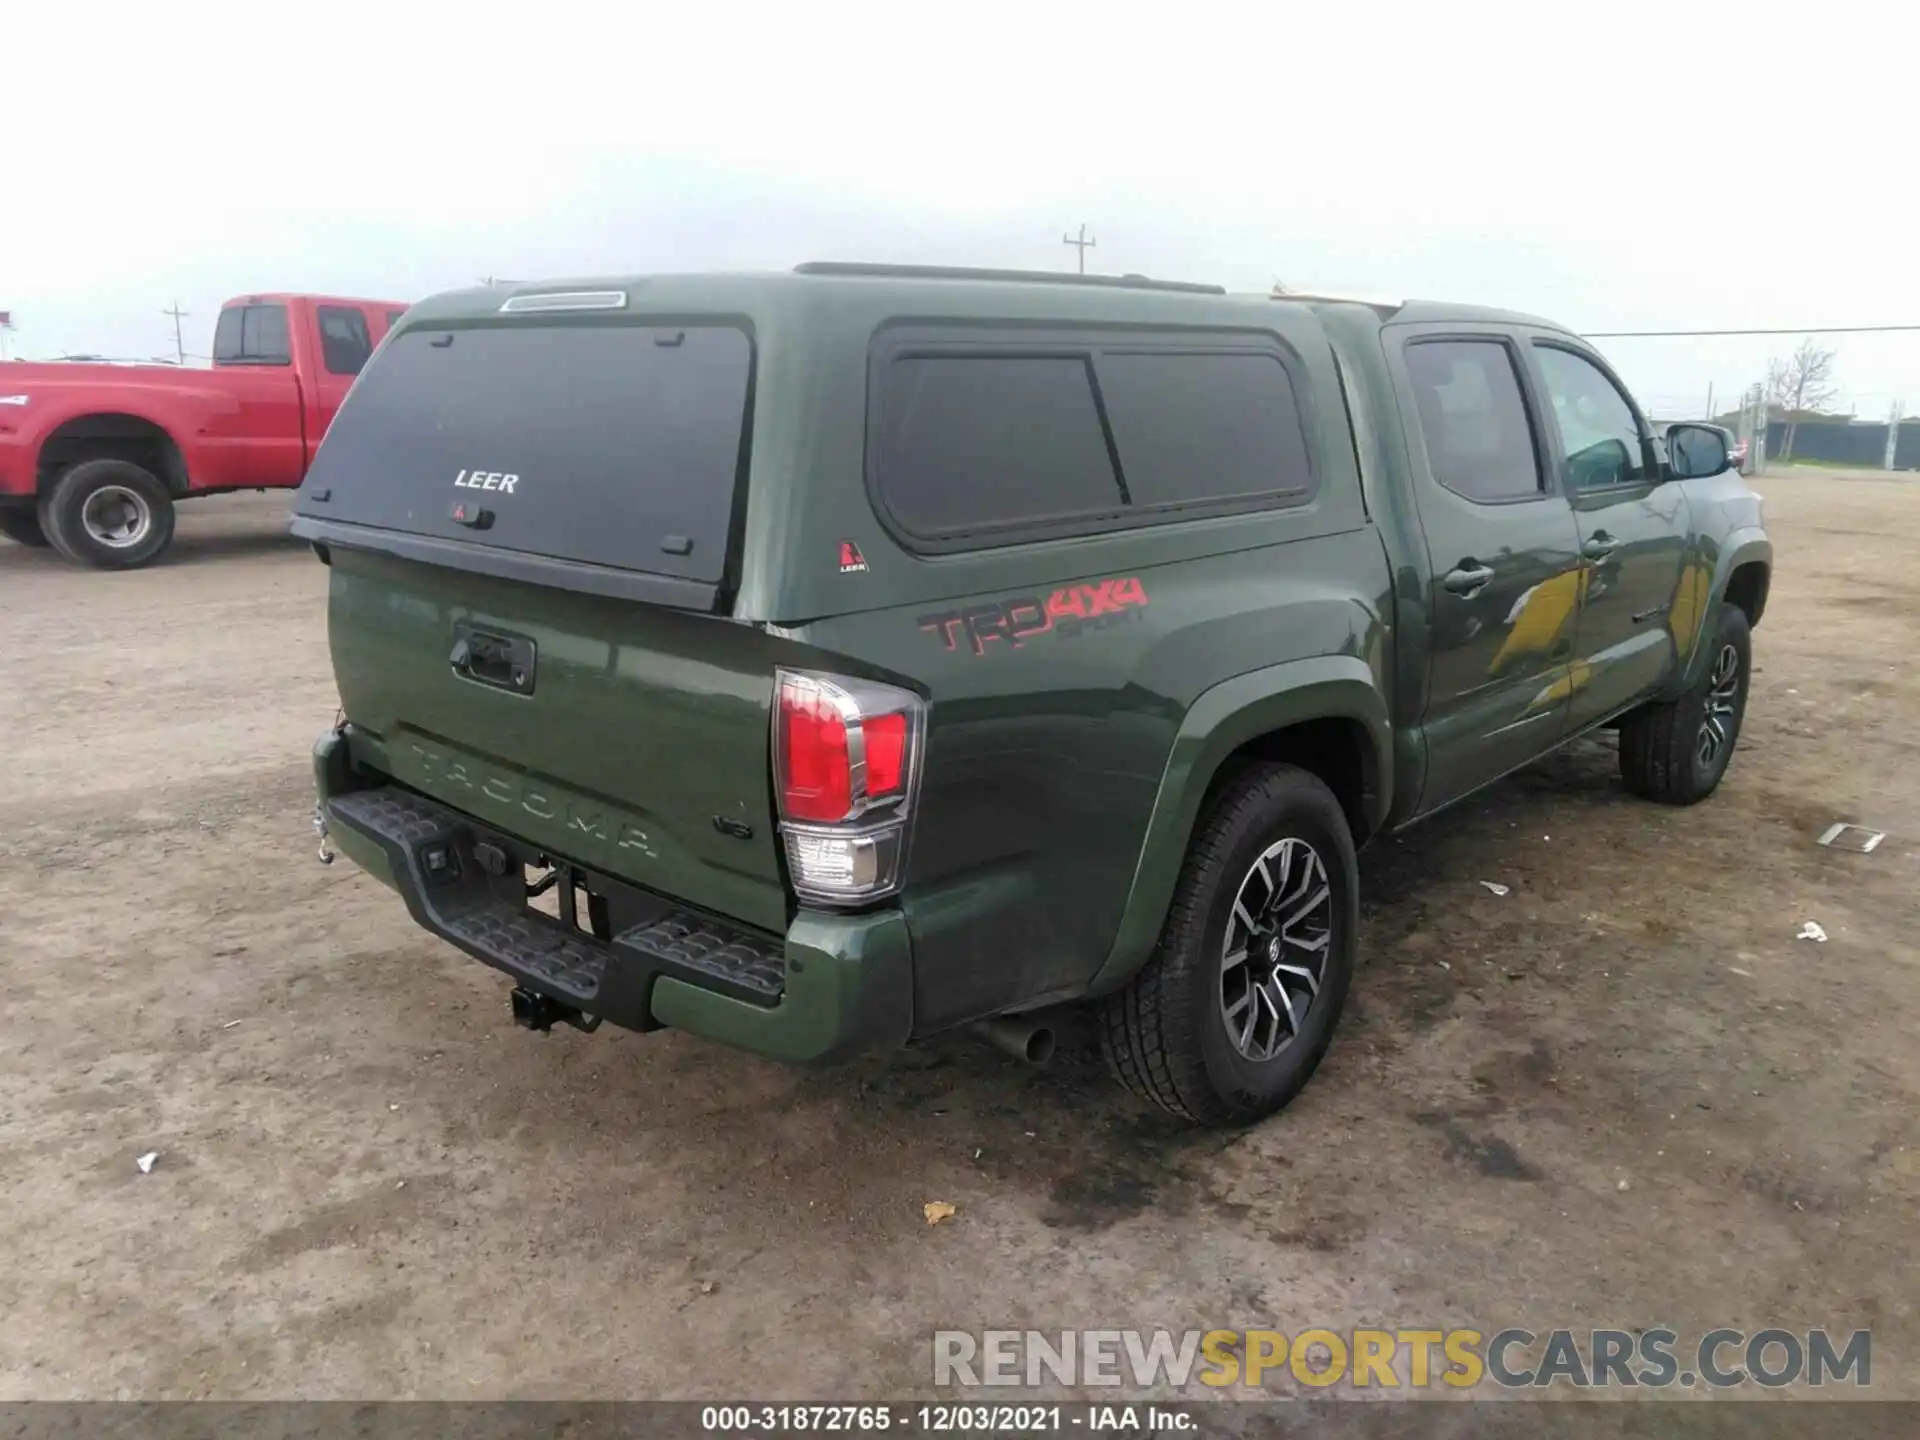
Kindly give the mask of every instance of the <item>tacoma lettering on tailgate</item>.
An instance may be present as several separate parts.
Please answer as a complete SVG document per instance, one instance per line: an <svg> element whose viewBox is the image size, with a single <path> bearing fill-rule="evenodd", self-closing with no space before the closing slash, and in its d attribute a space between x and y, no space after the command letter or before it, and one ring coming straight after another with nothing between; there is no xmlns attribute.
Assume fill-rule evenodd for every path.
<svg viewBox="0 0 1920 1440"><path fill-rule="evenodd" d="M543 786L488 770L471 761L447 755L411 741L408 747L422 777L445 786L457 786L505 806L516 808L539 820L561 822L569 836L597 841L621 851L659 858L646 830L621 814Z"/></svg>

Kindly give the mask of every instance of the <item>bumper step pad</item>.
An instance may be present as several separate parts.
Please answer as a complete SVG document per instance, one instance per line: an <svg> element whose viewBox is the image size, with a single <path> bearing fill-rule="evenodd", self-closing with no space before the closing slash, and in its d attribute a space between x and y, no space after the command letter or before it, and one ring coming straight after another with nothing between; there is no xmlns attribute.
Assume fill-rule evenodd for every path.
<svg viewBox="0 0 1920 1440"><path fill-rule="evenodd" d="M775 1006L785 991L785 963L782 939L727 923L554 857L552 864L575 875L592 893L618 896L617 913L634 918L606 941L527 906L522 866L537 863L535 849L408 791L386 787L336 796L326 804L332 824L352 829L380 846L390 862L395 882L417 922L479 960L564 1003L631 1029L654 1029L649 1007L653 978L662 974L757 1005ZM475 857L474 846L482 841L512 858L505 875L490 875Z"/></svg>

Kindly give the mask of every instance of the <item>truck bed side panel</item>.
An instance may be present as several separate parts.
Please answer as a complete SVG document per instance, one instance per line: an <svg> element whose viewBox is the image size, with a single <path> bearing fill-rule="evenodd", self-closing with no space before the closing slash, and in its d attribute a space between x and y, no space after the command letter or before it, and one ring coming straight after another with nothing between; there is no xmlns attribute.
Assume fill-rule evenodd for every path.
<svg viewBox="0 0 1920 1440"><path fill-rule="evenodd" d="M951 608L863 613L805 628L814 643L881 660L892 672L921 677L934 694L925 778L904 901L915 949L917 1031L929 1032L1026 998L1082 991L1108 958L1118 932L1175 735L1194 697L1232 674L1313 655L1359 656L1384 685L1388 650L1386 574L1378 540L1369 526L1120 576L1097 574L1059 588L1099 588L1120 578L1139 600L1084 622L1060 619L1014 644L990 639L976 656L962 624L949 651L937 616L958 613L1031 615L1051 594L981 596Z"/></svg>

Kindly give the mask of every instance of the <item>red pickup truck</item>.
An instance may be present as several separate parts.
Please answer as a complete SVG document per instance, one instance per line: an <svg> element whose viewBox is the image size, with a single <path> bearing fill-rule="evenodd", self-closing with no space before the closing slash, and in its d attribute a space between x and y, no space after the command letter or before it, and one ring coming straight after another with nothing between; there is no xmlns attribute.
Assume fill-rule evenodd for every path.
<svg viewBox="0 0 1920 1440"><path fill-rule="evenodd" d="M0 363L0 534L26 545L50 545L69 558L102 568L129 569L152 561L171 542L177 500L238 490L297 487L331 419L375 347L405 310L403 303L271 293L237 298L223 306L216 326L212 369L60 363Z"/></svg>

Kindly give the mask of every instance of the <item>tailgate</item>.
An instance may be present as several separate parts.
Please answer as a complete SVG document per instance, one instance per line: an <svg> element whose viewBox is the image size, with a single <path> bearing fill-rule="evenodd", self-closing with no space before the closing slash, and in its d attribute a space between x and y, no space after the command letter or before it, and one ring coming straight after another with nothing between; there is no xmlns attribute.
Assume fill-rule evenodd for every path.
<svg viewBox="0 0 1920 1440"><path fill-rule="evenodd" d="M669 324L619 313L491 314L438 326L402 326L367 365L331 426L296 503L296 531L327 544L332 560L330 643L346 716L385 747L384 764L396 780L554 854L748 924L783 932L787 907L771 805L770 709L779 639L721 617L749 435L754 349L747 327L723 317Z"/></svg>
<svg viewBox="0 0 1920 1440"><path fill-rule="evenodd" d="M778 932L787 928L787 905L772 811L770 717L775 667L785 642L748 625L650 604L529 585L342 547L333 553L329 619L338 688L347 717L378 741L394 779L561 856L745 923Z"/></svg>

